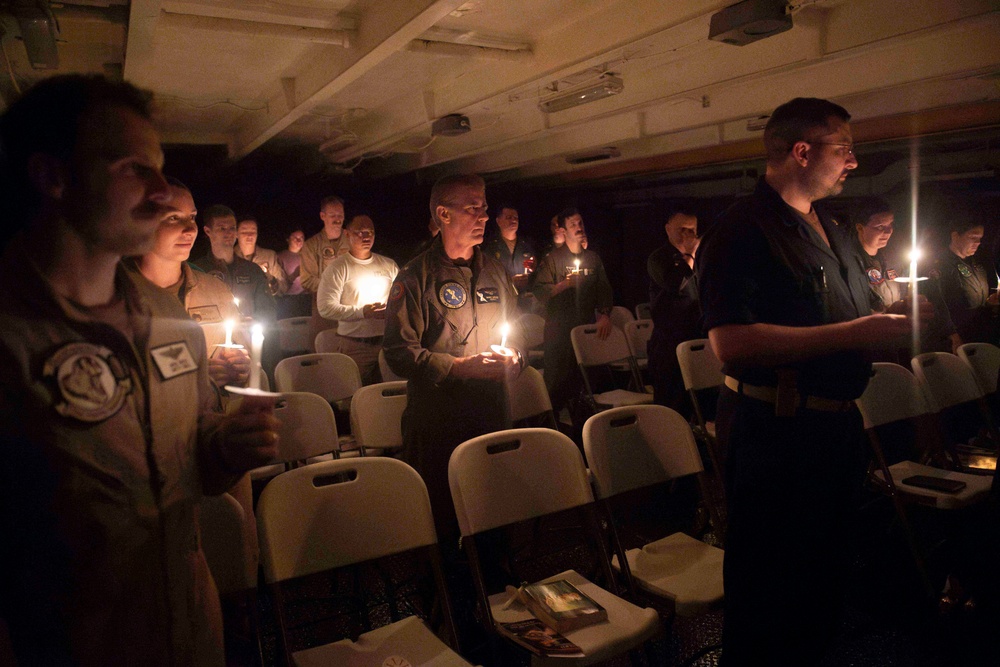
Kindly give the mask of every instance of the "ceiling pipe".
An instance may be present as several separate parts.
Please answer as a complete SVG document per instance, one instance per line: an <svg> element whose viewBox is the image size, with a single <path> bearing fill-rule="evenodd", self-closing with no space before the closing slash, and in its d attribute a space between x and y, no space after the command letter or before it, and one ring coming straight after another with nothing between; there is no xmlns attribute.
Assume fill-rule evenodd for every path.
<svg viewBox="0 0 1000 667"><path fill-rule="evenodd" d="M264 37L338 46L349 48L351 35L348 31L311 28L249 21L182 14L161 11L157 27L173 28L179 30L202 30L212 32L220 32L251 37Z"/></svg>
<svg viewBox="0 0 1000 667"><path fill-rule="evenodd" d="M521 61L530 60L534 54L529 50L517 50L433 41L422 39L414 39L404 49L411 52L437 55L508 61Z"/></svg>

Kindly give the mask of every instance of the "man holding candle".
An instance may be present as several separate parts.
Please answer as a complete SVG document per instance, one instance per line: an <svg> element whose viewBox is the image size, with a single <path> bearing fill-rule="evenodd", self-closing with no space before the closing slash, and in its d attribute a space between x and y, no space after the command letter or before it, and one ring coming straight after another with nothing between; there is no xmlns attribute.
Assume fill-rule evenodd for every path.
<svg viewBox="0 0 1000 667"><path fill-rule="evenodd" d="M582 216L576 208L567 208L557 216L558 228L564 232L565 244L551 251L543 260L536 274L533 293L545 309L544 359L545 381L556 414L571 400L579 395L582 385L569 334L575 326L596 323L600 339L606 338L611 330L610 311L613 306L612 290L599 255L583 247L585 236Z"/></svg>
<svg viewBox="0 0 1000 667"><path fill-rule="evenodd" d="M765 128L766 171L752 196L735 204L705 235L696 258L705 329L727 376L719 398L716 422L720 444L727 453L727 499L729 509L724 574L726 592L723 661L725 665L818 664L836 631L847 564L846 551L851 512L866 468L861 419L852 401L864 391L871 369L866 353L872 345L895 341L905 345L915 326L908 315L871 314L868 283L847 237L815 203L842 190L847 175L858 166L847 110L826 100L797 98L775 109Z"/></svg>
<svg viewBox="0 0 1000 667"><path fill-rule="evenodd" d="M126 259L125 264L142 290L164 289L176 296L191 318L201 326L207 342L209 376L217 386L235 385L242 386L246 384L250 368L250 360L244 347L233 343L233 331L243 320L233 300L233 294L220 279L193 268L187 261L197 235L196 210L191 191L179 181L169 179L171 200L157 228L152 250L144 255ZM242 329L236 329L237 341L242 340Z"/></svg>
<svg viewBox="0 0 1000 667"><path fill-rule="evenodd" d="M44 79L8 108L0 119L8 222L18 228L0 263L6 288L0 296L0 354L5 372L0 379L0 520L0 614L9 631L10 646L18 664L223 665L219 600L201 550L197 506L204 494L223 493L245 471L275 458L278 426L269 404L250 400L228 416L212 411L217 401L206 371L204 335L167 291L140 294L119 259L149 252L172 194L161 172L163 157L158 136L150 120L150 95L124 83L113 83L96 76L70 75Z"/></svg>
<svg viewBox="0 0 1000 667"><path fill-rule="evenodd" d="M351 357L358 365L365 385L379 382L378 354L381 349L385 324L385 305L389 289L399 270L397 264L392 259L372 252L375 235L374 223L368 215L355 215L344 228L344 234L349 245L349 253L337 258L324 270L317 293L317 307L324 318L337 321L337 351Z"/></svg>
<svg viewBox="0 0 1000 667"><path fill-rule="evenodd" d="M408 406L403 416L404 457L425 479L441 539L458 534L448 483L447 466L452 450L467 439L511 426L505 382L520 371L522 358L515 348L492 352L491 347L503 342L502 326L516 319L516 294L502 265L479 249L488 218L484 181L476 175L446 176L433 185L429 207L441 230L431 247L404 267L392 285L386 310L384 349L387 362L395 373L407 379Z"/></svg>

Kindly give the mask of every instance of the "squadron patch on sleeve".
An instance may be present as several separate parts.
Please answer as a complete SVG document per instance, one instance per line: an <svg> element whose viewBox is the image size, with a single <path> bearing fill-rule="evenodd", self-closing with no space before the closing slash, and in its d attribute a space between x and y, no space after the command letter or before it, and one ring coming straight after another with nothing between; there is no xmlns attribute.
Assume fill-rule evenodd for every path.
<svg viewBox="0 0 1000 667"><path fill-rule="evenodd" d="M868 278L871 285L879 285L883 283L884 279L881 272L878 268L870 268L867 272Z"/></svg>
<svg viewBox="0 0 1000 667"><path fill-rule="evenodd" d="M126 397L132 390L131 378L123 365L108 348L98 345L77 342L68 344L60 348L45 361L42 370L43 377L53 382L57 388L61 399L54 407L60 415L91 423L104 421L118 412L124 403Z"/></svg>
<svg viewBox="0 0 1000 667"><path fill-rule="evenodd" d="M957 266L958 271L963 277L968 278L972 276L972 272L966 264L960 262Z"/></svg>
<svg viewBox="0 0 1000 667"><path fill-rule="evenodd" d="M402 284L397 281L392 284L389 295L388 300L391 301L395 301L403 296L404 289Z"/></svg>
<svg viewBox="0 0 1000 667"><path fill-rule="evenodd" d="M185 341L180 341L150 349L150 354L163 379L167 380L197 370L197 365Z"/></svg>
<svg viewBox="0 0 1000 667"><path fill-rule="evenodd" d="M467 298L467 293L465 288L459 283L453 281L443 284L440 288L438 294L440 302L446 307L452 309L460 308L465 305Z"/></svg>

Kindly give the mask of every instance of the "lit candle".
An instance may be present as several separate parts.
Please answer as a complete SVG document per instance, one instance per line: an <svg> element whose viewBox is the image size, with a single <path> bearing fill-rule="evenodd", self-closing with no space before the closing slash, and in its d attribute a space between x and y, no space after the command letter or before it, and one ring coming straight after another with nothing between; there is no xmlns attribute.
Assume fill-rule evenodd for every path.
<svg viewBox="0 0 1000 667"><path fill-rule="evenodd" d="M384 278L369 276L359 281L358 290L358 306L376 303L384 303L387 297L387 282Z"/></svg>
<svg viewBox="0 0 1000 667"><path fill-rule="evenodd" d="M501 347L506 348L507 339L510 329L508 322L504 322L501 328L501 334L502 338L501 341Z"/></svg>
<svg viewBox="0 0 1000 667"><path fill-rule="evenodd" d="M575 259L574 262L575 268L573 273L578 275L580 272L580 267L581 263L579 259Z"/></svg>
<svg viewBox="0 0 1000 667"><path fill-rule="evenodd" d="M263 328L261 324L254 324L252 328L251 343L252 348L249 387L251 389L260 389L261 358L264 339Z"/></svg>
<svg viewBox="0 0 1000 667"><path fill-rule="evenodd" d="M232 319L228 319L224 321L225 328L225 332L226 336L225 341L225 346L230 348L233 344L232 335L233 335L234 323Z"/></svg>
<svg viewBox="0 0 1000 667"><path fill-rule="evenodd" d="M233 301L233 302L236 307L238 311L238 308L239 310L240 300L239 298L234 296Z"/></svg>

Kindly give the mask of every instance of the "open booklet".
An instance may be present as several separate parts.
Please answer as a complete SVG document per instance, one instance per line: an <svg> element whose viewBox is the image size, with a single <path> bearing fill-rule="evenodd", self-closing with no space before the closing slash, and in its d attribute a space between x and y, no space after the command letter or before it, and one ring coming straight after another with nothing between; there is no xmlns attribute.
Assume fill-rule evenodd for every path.
<svg viewBox="0 0 1000 667"><path fill-rule="evenodd" d="M542 656L576 658L584 655L580 647L570 641L560 634L537 619L532 619L506 623L496 623L499 632L533 653Z"/></svg>

